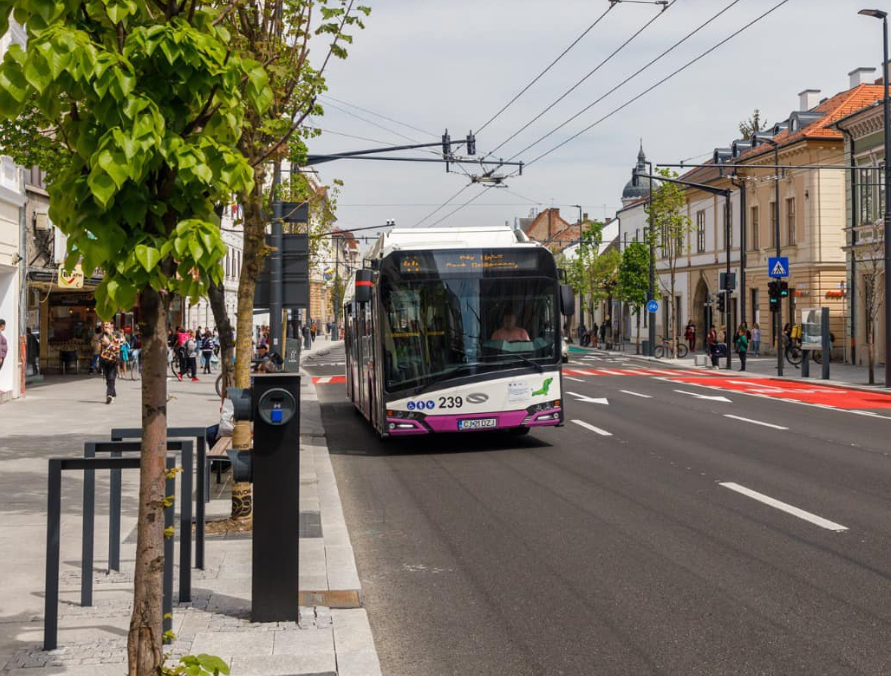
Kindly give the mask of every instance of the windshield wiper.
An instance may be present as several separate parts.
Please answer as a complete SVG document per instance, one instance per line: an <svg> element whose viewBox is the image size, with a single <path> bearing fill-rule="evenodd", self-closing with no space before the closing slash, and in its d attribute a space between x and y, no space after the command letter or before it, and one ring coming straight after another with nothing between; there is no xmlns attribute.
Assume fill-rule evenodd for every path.
<svg viewBox="0 0 891 676"><path fill-rule="evenodd" d="M544 371L543 366L539 363L525 357L517 353L516 353L511 355L527 364L533 366L540 373Z"/></svg>

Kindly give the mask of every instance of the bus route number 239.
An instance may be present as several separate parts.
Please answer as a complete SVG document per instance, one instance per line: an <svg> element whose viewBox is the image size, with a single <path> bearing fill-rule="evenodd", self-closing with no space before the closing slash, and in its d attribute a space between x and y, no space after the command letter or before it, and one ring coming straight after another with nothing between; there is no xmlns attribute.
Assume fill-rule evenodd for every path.
<svg viewBox="0 0 891 676"><path fill-rule="evenodd" d="M459 408L463 407L463 398L460 396L441 396L439 399L439 408L444 409L450 409Z"/></svg>

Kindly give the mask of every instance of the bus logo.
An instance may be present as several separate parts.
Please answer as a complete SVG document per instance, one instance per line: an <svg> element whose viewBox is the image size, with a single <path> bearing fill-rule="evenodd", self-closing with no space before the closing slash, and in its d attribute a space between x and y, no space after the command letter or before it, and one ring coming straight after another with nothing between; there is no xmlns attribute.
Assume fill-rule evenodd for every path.
<svg viewBox="0 0 891 676"><path fill-rule="evenodd" d="M472 393L466 396L467 402L474 404L481 404L486 402L489 398L487 394L483 393Z"/></svg>

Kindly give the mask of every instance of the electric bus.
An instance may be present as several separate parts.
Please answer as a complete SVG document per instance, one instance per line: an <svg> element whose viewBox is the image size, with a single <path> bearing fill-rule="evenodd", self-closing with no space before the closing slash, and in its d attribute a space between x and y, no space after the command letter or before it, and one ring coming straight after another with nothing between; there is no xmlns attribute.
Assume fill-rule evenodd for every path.
<svg viewBox="0 0 891 676"><path fill-rule="evenodd" d="M382 235L369 251L363 269L356 271L344 295L346 382L348 396L381 437L501 430L524 434L536 427L551 427L563 424L561 318L572 313L574 305L571 288L561 284L554 258L546 247L507 227L416 230L395 228Z"/></svg>

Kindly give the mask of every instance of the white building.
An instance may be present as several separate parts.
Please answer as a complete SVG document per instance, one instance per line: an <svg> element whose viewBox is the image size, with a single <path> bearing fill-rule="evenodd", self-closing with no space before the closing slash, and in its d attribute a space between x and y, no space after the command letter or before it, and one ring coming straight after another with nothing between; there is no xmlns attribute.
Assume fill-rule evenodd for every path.
<svg viewBox="0 0 891 676"><path fill-rule="evenodd" d="M24 222L24 208L26 200L22 171L10 158L0 156L0 318L6 321L4 334L8 343L8 352L0 373L0 402L20 396L23 375L19 345L21 336L25 333L21 318L24 259L21 253ZM0 58L2 58L11 44L19 44L24 46L26 38L23 28L11 20L8 32L0 40Z"/></svg>

